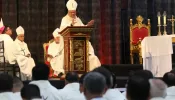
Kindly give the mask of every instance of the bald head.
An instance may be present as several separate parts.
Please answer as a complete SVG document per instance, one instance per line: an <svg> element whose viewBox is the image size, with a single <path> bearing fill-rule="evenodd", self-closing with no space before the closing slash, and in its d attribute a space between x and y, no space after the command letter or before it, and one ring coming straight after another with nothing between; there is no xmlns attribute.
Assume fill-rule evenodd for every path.
<svg viewBox="0 0 175 100"><path fill-rule="evenodd" d="M150 87L150 94L151 98L156 97L163 97L163 99L166 95L166 92L167 86L162 80L158 79L150 79L149 81L151 89Z"/></svg>

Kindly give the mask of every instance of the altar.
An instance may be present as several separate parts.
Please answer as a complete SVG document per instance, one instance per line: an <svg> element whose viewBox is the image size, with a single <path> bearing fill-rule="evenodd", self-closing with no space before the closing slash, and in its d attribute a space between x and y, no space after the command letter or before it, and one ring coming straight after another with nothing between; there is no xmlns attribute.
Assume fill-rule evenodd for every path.
<svg viewBox="0 0 175 100"><path fill-rule="evenodd" d="M157 36L145 37L143 41L141 42L142 50L143 65L143 69L148 70L149 70L153 73L154 77L163 77L163 75L167 72L168 72L172 70L172 61L173 47L172 43L174 43L175 39L175 35L164 35L162 36Z"/></svg>

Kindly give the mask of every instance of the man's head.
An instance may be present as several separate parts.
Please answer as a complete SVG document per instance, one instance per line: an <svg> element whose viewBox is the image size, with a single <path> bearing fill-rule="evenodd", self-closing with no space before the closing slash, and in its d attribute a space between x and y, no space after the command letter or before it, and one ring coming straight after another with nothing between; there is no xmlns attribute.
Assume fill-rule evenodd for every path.
<svg viewBox="0 0 175 100"><path fill-rule="evenodd" d="M75 72L68 72L65 77L65 82L66 84L73 83L78 83L79 79L78 74Z"/></svg>
<svg viewBox="0 0 175 100"><path fill-rule="evenodd" d="M170 72L166 72L168 73L165 73L163 77L163 81L169 86L167 87L175 86L175 74Z"/></svg>
<svg viewBox="0 0 175 100"><path fill-rule="evenodd" d="M97 67L99 68L95 68L93 71L93 72L97 72L101 74L105 77L106 81L106 84L107 88L111 88L113 85L113 79L112 74L108 71L110 70L108 70L103 67Z"/></svg>
<svg viewBox="0 0 175 100"><path fill-rule="evenodd" d="M68 15L72 18L76 18L76 10L69 10L68 13Z"/></svg>
<svg viewBox="0 0 175 100"><path fill-rule="evenodd" d="M83 90L83 83L84 79L87 74L88 73L86 73L82 75L79 80L80 88L81 89L79 89L82 94Z"/></svg>
<svg viewBox="0 0 175 100"><path fill-rule="evenodd" d="M32 75L34 80L48 80L49 75L49 71L50 71L48 66L47 65L43 63L38 63L40 64L36 64L36 65L32 70Z"/></svg>
<svg viewBox="0 0 175 100"><path fill-rule="evenodd" d="M11 36L12 34L12 30L9 26L5 26L5 27L2 33L5 34L7 34Z"/></svg>
<svg viewBox="0 0 175 100"><path fill-rule="evenodd" d="M6 74L0 74L0 92L12 92L13 84L13 79L10 75Z"/></svg>
<svg viewBox="0 0 175 100"><path fill-rule="evenodd" d="M19 26L16 30L18 41L19 39L22 43L24 40L24 30L22 26Z"/></svg>
<svg viewBox="0 0 175 100"><path fill-rule="evenodd" d="M25 85L21 90L21 96L23 99L24 100L29 100L36 99L40 99L41 98L40 91L39 87L35 85L31 84L27 84L29 85Z"/></svg>
<svg viewBox="0 0 175 100"><path fill-rule="evenodd" d="M166 92L167 86L162 80L158 79L151 79L149 80L150 86L150 97L152 98L156 97L160 97L164 98L166 96Z"/></svg>
<svg viewBox="0 0 175 100"><path fill-rule="evenodd" d="M14 77L13 80L13 92L20 92L23 87L23 83L18 77Z"/></svg>
<svg viewBox="0 0 175 100"><path fill-rule="evenodd" d="M56 43L60 43L60 39L61 35L59 34L60 30L58 27L57 29L55 29L53 33L52 32L54 39L54 40Z"/></svg>
<svg viewBox="0 0 175 100"><path fill-rule="evenodd" d="M151 72L148 70L140 70L135 72L134 71L134 75L143 77L143 78L148 80L153 78L153 76L152 72Z"/></svg>
<svg viewBox="0 0 175 100"><path fill-rule="evenodd" d="M147 79L144 78L140 76L134 75L128 78L130 79L128 80L126 93L127 97L128 100L148 100L149 96L150 85Z"/></svg>
<svg viewBox="0 0 175 100"><path fill-rule="evenodd" d="M84 88L84 92L83 90L85 96L87 100L89 100L93 98L102 97L102 96L105 92L106 81L104 76L101 74L97 72L90 72L85 76L83 84Z"/></svg>
<svg viewBox="0 0 175 100"><path fill-rule="evenodd" d="M68 14L71 18L75 18L76 16L76 10L78 5L76 1L74 0L69 0L66 5L66 6L68 10Z"/></svg>

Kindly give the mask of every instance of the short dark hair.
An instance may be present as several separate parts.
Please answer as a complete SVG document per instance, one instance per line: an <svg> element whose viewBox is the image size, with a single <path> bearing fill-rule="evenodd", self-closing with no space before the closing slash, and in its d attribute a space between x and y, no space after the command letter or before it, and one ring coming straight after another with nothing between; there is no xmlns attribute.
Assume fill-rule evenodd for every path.
<svg viewBox="0 0 175 100"><path fill-rule="evenodd" d="M50 69L49 71L49 67L45 64L43 63L40 63L36 64L36 65L32 70L32 76L34 80L48 80Z"/></svg>
<svg viewBox="0 0 175 100"><path fill-rule="evenodd" d="M90 72L85 76L83 84L84 88L90 93L93 94L102 94L103 93L105 89L106 83L105 77L101 74L97 72Z"/></svg>
<svg viewBox="0 0 175 100"><path fill-rule="evenodd" d="M87 74L86 72L85 74L84 74L80 77L79 82L81 84L83 84L84 78Z"/></svg>
<svg viewBox="0 0 175 100"><path fill-rule="evenodd" d="M147 70L140 70L138 71L137 71L133 73L134 75L143 77L143 78L148 80L153 78L153 75L151 71Z"/></svg>
<svg viewBox="0 0 175 100"><path fill-rule="evenodd" d="M134 75L130 77L128 81L127 88L127 92L126 90L127 94L127 98L128 96L130 100L147 100L149 96L150 86L149 81L141 76Z"/></svg>
<svg viewBox="0 0 175 100"><path fill-rule="evenodd" d="M29 85L25 85L21 90L21 97L26 99L29 100L37 98L41 98L40 91L39 87L33 84L27 84Z"/></svg>
<svg viewBox="0 0 175 100"><path fill-rule="evenodd" d="M66 78L66 81L70 82L68 83L78 82L79 80L78 74L75 72L68 72L66 75L65 80Z"/></svg>
<svg viewBox="0 0 175 100"><path fill-rule="evenodd" d="M4 74L0 74L0 92L3 92L12 91L13 87L13 80L12 76L11 76L7 74L3 73Z"/></svg>
<svg viewBox="0 0 175 100"><path fill-rule="evenodd" d="M174 86L175 84L175 74L170 72L168 72L164 74L163 79L163 80L167 85L167 86L171 87L169 86Z"/></svg>
<svg viewBox="0 0 175 100"><path fill-rule="evenodd" d="M105 77L106 81L106 84L108 88L111 88L113 85L113 77L109 70L105 69L107 68L101 67L97 67L99 68L95 68L93 71L93 72L97 72L101 74Z"/></svg>

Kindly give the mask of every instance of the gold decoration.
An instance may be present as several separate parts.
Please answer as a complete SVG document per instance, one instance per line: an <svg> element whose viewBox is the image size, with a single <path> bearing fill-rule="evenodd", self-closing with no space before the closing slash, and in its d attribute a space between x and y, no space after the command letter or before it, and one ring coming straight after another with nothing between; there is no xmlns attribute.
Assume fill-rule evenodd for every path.
<svg viewBox="0 0 175 100"><path fill-rule="evenodd" d="M76 35L87 35L82 33L76 33L78 34L73 34Z"/></svg>
<svg viewBox="0 0 175 100"><path fill-rule="evenodd" d="M172 35L174 35L174 25L175 19L173 15L172 14L172 18L167 20L170 21L172 24Z"/></svg>
<svg viewBox="0 0 175 100"><path fill-rule="evenodd" d="M77 39L73 40L73 49L72 47L73 51L73 58L74 68L73 66L74 70L81 71L85 71L84 65L85 66L84 60L85 46L85 41L83 40L75 40Z"/></svg>
<svg viewBox="0 0 175 100"><path fill-rule="evenodd" d="M150 19L148 19L148 25L142 23L144 19L140 14L138 17L137 15L136 21L137 19L137 23L133 25L133 21L134 20L130 19L130 54L131 64L133 64L133 53L138 53L139 55L139 60L140 64L142 64L142 60L141 49L141 41L140 38L136 44L133 44L133 37L132 39L133 35L133 30L136 28L140 28L138 29L142 28L146 28L148 31L148 36L150 36L150 27L151 27L150 23Z"/></svg>

